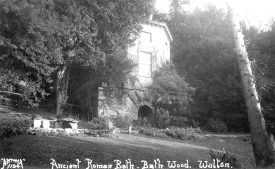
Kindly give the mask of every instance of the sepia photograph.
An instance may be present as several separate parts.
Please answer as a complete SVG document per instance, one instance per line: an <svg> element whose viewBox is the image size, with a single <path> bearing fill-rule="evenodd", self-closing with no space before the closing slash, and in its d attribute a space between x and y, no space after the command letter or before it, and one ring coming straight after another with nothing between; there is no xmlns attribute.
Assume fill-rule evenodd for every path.
<svg viewBox="0 0 275 169"><path fill-rule="evenodd" d="M213 169L275 169L275 1L271 0L85 0L0 0L0 169Z"/></svg>

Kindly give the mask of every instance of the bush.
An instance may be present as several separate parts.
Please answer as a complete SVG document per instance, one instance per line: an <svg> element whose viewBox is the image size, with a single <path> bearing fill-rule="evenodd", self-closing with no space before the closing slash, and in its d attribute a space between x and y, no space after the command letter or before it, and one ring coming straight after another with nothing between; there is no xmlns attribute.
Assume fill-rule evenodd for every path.
<svg viewBox="0 0 275 169"><path fill-rule="evenodd" d="M116 134L120 132L121 131L117 128L113 128L111 131L107 132L104 133L100 135L102 137L113 138L117 138L120 137Z"/></svg>
<svg viewBox="0 0 275 169"><path fill-rule="evenodd" d="M0 122L0 137L8 137L16 135L21 134L27 133L28 130L31 126L31 121L27 119L11 119L5 118L7 119L1 119Z"/></svg>
<svg viewBox="0 0 275 169"><path fill-rule="evenodd" d="M221 132L227 132L228 130L226 123L225 123L222 121L218 119L209 119L207 123L206 128L207 130L220 133Z"/></svg>
<svg viewBox="0 0 275 169"><path fill-rule="evenodd" d="M230 167L233 168L241 168L241 164L238 162L236 157L231 154L230 155L227 151L223 150L223 152L218 152L212 149L210 149L210 154L211 158L215 160L217 159L221 162L225 163L229 163Z"/></svg>
<svg viewBox="0 0 275 169"><path fill-rule="evenodd" d="M155 128L147 127L145 128L141 128L139 131L140 133L146 135L155 137L159 137L164 138L169 136L165 135L167 134L163 132L163 130Z"/></svg>
<svg viewBox="0 0 275 169"><path fill-rule="evenodd" d="M202 141L206 139L204 135L202 135L202 132L200 128L183 128L173 127L169 127L171 128L166 128L164 131L167 135L172 137L174 138L178 138L184 140L195 140Z"/></svg>
<svg viewBox="0 0 275 169"><path fill-rule="evenodd" d="M122 116L118 115L120 116L116 116L112 118L111 119L112 123L113 121L114 126L115 126L119 128L127 128L132 125L132 123L131 119L127 116Z"/></svg>
<svg viewBox="0 0 275 169"><path fill-rule="evenodd" d="M87 127L88 129L97 130L104 130L109 129L109 119L105 118L98 117L94 118L89 122Z"/></svg>
<svg viewBox="0 0 275 169"><path fill-rule="evenodd" d="M155 137L159 137L164 138L169 136L175 138L185 140L190 140L203 141L207 138L202 134L202 132L200 128L183 128L173 127L164 129L160 129L148 127L144 127L139 130L139 133L146 135Z"/></svg>
<svg viewBox="0 0 275 169"><path fill-rule="evenodd" d="M150 127L151 127L148 121L146 120L148 119L139 119L137 120L133 120L132 123L135 128Z"/></svg>
<svg viewBox="0 0 275 169"><path fill-rule="evenodd" d="M188 125L187 118L186 118L179 116L170 116L171 121L170 124L172 126L176 126L185 128L189 126Z"/></svg>
<svg viewBox="0 0 275 169"><path fill-rule="evenodd" d="M53 129L37 128L30 128L29 133L33 135L44 136L57 136L61 137L70 136L85 136L85 134L73 132L66 132L66 130L64 129Z"/></svg>

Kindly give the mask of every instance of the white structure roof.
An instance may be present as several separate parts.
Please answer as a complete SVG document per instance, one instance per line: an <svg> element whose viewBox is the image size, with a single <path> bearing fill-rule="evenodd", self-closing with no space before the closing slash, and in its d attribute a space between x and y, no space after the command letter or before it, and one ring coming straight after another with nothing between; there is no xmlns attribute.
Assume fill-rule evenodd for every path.
<svg viewBox="0 0 275 169"><path fill-rule="evenodd" d="M151 20L146 23L149 24L150 24L162 27L165 31L170 42L173 41L172 35L171 34L166 23L162 22L160 22Z"/></svg>

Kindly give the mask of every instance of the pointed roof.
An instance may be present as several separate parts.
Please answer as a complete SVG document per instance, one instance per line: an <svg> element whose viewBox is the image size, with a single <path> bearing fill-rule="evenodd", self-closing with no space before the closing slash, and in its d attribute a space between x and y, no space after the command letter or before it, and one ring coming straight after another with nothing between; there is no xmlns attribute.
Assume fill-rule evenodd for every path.
<svg viewBox="0 0 275 169"><path fill-rule="evenodd" d="M164 29L167 36L170 42L173 41L173 38L169 29L166 23L153 20L151 20L146 23L148 24L152 24L153 25L162 27Z"/></svg>

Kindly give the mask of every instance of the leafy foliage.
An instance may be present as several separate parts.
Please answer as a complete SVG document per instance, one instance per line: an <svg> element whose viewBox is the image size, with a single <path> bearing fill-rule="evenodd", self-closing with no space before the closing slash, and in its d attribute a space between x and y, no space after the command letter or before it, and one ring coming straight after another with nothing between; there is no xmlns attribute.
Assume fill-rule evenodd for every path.
<svg viewBox="0 0 275 169"><path fill-rule="evenodd" d="M180 76L177 72L174 66L170 65L164 65L154 72L153 77L153 81L150 87L149 86L149 90L154 97L154 104L158 105L168 103L168 104L179 103L183 105L186 105L192 101L192 97L195 90L193 87L192 87L186 82L185 78Z"/></svg>
<svg viewBox="0 0 275 169"><path fill-rule="evenodd" d="M97 117L99 118L93 118L89 123L88 129L98 130L102 130L109 129L108 121L109 120L105 118L101 118Z"/></svg>
<svg viewBox="0 0 275 169"><path fill-rule="evenodd" d="M1 67L0 74L1 90L17 91L24 94L25 98L32 102L37 102L39 98L46 95L52 85L52 76L58 68L68 63L72 63L83 68L95 68L101 66L106 66L106 61L113 60L117 61L127 44L134 40L133 36L140 28L139 24L146 19L152 7L150 1L140 0L129 1L85 0L49 0L43 1L33 0L29 1L25 0L2 0L0 11L1 16L0 27L0 49L1 47L0 60Z"/></svg>
<svg viewBox="0 0 275 169"><path fill-rule="evenodd" d="M274 112L275 108L275 102L274 104L275 94L275 78L274 74L275 70L275 52L274 48L275 36L275 23L273 20L270 30L265 31L261 31L256 28L252 27L249 29L244 29L244 32L246 40L246 44L248 52L251 57L253 69L255 73L256 81L256 86L260 96L261 105L263 109L262 108L267 124L267 130L274 134L275 118Z"/></svg>
<svg viewBox="0 0 275 169"><path fill-rule="evenodd" d="M132 125L132 121L128 116L124 116L118 115L118 116L111 118L111 120L116 127L121 128L128 129L128 127Z"/></svg>
<svg viewBox="0 0 275 169"><path fill-rule="evenodd" d="M227 132L228 130L226 123L225 123L222 121L218 119L209 119L206 125L206 129L210 130L211 131L220 133L221 132Z"/></svg>
<svg viewBox="0 0 275 169"><path fill-rule="evenodd" d="M164 129L160 129L148 127L144 127L139 130L139 132L145 135L164 138L169 136L170 137L177 138L175 139L187 140L202 141L206 139L202 132L199 128L185 128L171 127Z"/></svg>
<svg viewBox="0 0 275 169"><path fill-rule="evenodd" d="M245 105L240 82L240 76L236 61L235 60L234 45L231 27L228 15L223 11L209 5L207 10L202 11L198 9L191 13L177 12L176 15L169 20L169 25L174 36L174 41L172 45L172 52L174 55L173 61L177 70L181 76L186 76L186 82L197 89L194 96L194 104L191 105L191 117L200 119L200 121L205 121L209 118L219 118L228 123L229 130L237 130L241 128L247 130L248 126L238 126L241 124L247 124L247 116L245 110Z"/></svg>
<svg viewBox="0 0 275 169"><path fill-rule="evenodd" d="M135 128L150 127L150 125L146 118L142 119L140 119L134 120L132 121L133 125Z"/></svg>
<svg viewBox="0 0 275 169"><path fill-rule="evenodd" d="M170 119L171 121L169 125L178 127L182 128L186 128L186 127L190 126L186 120L187 119L180 116L170 116Z"/></svg>
<svg viewBox="0 0 275 169"><path fill-rule="evenodd" d="M31 129L30 132L31 134L41 136L53 136L57 137L60 136L58 137L74 136L78 136L81 134L73 132L69 133L64 130L66 129L50 129L38 128L34 128L36 129Z"/></svg>
<svg viewBox="0 0 275 169"><path fill-rule="evenodd" d="M55 67L50 65L59 63L62 61L59 57L61 56L61 52L58 47L58 44L49 36L43 31L43 26L38 22L36 18L39 14L38 9L28 4L24 1L1 1L0 10L1 15L0 28L0 46L1 50L0 57L0 66L1 64L0 72L1 76L0 80L1 84L0 88L3 90L16 91L24 94L26 100L28 97L30 102L37 101L37 97L45 96L46 92L42 87L45 83L51 81L47 77L53 72ZM47 43L47 41L51 41L53 43Z"/></svg>
<svg viewBox="0 0 275 169"><path fill-rule="evenodd" d="M160 129L148 127L144 128L141 128L139 131L139 133L149 136L164 138L169 137Z"/></svg>
<svg viewBox="0 0 275 169"><path fill-rule="evenodd" d="M203 136L202 132L200 128L186 128L172 127L168 127L170 128L166 128L164 131L167 135L172 137L184 140L189 140L202 141L206 139L204 135Z"/></svg>
<svg viewBox="0 0 275 169"><path fill-rule="evenodd" d="M218 160L222 163L227 163L229 164L231 168L243 168L242 166L235 156L231 154L224 150L223 152L218 152L212 149L210 149L210 155L213 160Z"/></svg>
<svg viewBox="0 0 275 169"><path fill-rule="evenodd" d="M27 133L28 130L31 126L31 121L27 119L16 119L4 118L0 120L0 138L13 136L15 135Z"/></svg>

